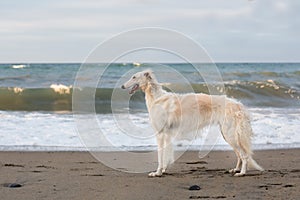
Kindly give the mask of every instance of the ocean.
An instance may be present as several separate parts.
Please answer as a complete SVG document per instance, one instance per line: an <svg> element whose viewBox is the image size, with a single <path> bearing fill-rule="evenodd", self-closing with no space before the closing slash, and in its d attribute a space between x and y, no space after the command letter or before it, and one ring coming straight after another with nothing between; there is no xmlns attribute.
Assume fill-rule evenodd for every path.
<svg viewBox="0 0 300 200"><path fill-rule="evenodd" d="M80 68L81 63L70 63L16 64L10 63L8 64L0 64L0 150L5 151L17 150L30 151L86 151L86 144L78 132L78 128L72 112L72 97L75 79L79 79L88 86L92 80L89 73L77 76L77 72ZM300 63L217 63L216 65L222 77L226 95L243 103L247 107L251 114L254 133L253 144L254 149L300 148ZM138 138L126 133L115 124L116 113L112 111L112 95L114 91L119 90L121 77L132 69L136 71L151 68L153 64L125 63L111 64L105 71L106 64L91 64L90 68L105 70L97 84L94 97L95 113L103 136L113 145L109 147L99 145L95 148L105 151L118 150L118 146L123 149L141 151L155 149L155 137L148 137ZM195 92L208 93L207 84L190 64L174 63L159 65L180 73ZM130 120L141 130L151 130L144 100L144 96L140 91L130 98L129 106ZM172 84L174 90L182 88L181 79L173 78L168 71L160 70L158 80L167 86ZM192 144L185 141L180 141L175 144L179 148L190 144L190 149L195 150L204 143L202 137ZM226 150L230 148L222 138L214 145L214 149ZM122 115L122 110L118 114ZM99 140L104 139L99 136Z"/></svg>

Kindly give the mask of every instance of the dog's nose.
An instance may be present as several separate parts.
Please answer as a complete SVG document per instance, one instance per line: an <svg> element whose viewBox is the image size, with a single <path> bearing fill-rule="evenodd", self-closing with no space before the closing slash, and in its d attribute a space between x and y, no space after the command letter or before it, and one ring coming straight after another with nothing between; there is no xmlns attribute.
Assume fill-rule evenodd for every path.
<svg viewBox="0 0 300 200"><path fill-rule="evenodd" d="M123 89L125 89L125 86L123 85L120 87Z"/></svg>

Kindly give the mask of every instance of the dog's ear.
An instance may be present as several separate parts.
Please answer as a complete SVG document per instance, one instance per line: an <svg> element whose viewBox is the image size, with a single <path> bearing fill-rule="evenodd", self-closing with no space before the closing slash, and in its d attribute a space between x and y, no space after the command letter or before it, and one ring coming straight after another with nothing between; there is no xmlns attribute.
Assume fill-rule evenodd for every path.
<svg viewBox="0 0 300 200"><path fill-rule="evenodd" d="M149 72L145 72L144 75L146 77L149 79L153 79L152 78Z"/></svg>

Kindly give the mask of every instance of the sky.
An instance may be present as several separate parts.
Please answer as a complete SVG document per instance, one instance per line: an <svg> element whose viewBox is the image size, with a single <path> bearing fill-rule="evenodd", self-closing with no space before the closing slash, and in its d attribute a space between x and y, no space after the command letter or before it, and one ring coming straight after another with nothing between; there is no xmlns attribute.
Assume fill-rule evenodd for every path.
<svg viewBox="0 0 300 200"><path fill-rule="evenodd" d="M186 35L204 47L208 53L215 62L300 62L300 0L189 0L185 1L175 0L170 1L162 0L112 0L108 1L100 0L45 0L41 1L27 0L12 0L8 1L0 0L0 63L13 62L82 62L97 45L121 32L143 27L159 27L174 30Z"/></svg>

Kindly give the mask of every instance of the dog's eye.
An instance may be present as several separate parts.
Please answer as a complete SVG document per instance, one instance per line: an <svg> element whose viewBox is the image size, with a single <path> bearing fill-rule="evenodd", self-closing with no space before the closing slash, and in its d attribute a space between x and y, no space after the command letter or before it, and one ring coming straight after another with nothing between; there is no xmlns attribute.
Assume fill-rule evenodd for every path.
<svg viewBox="0 0 300 200"><path fill-rule="evenodd" d="M137 77L133 76L132 79L135 79Z"/></svg>

